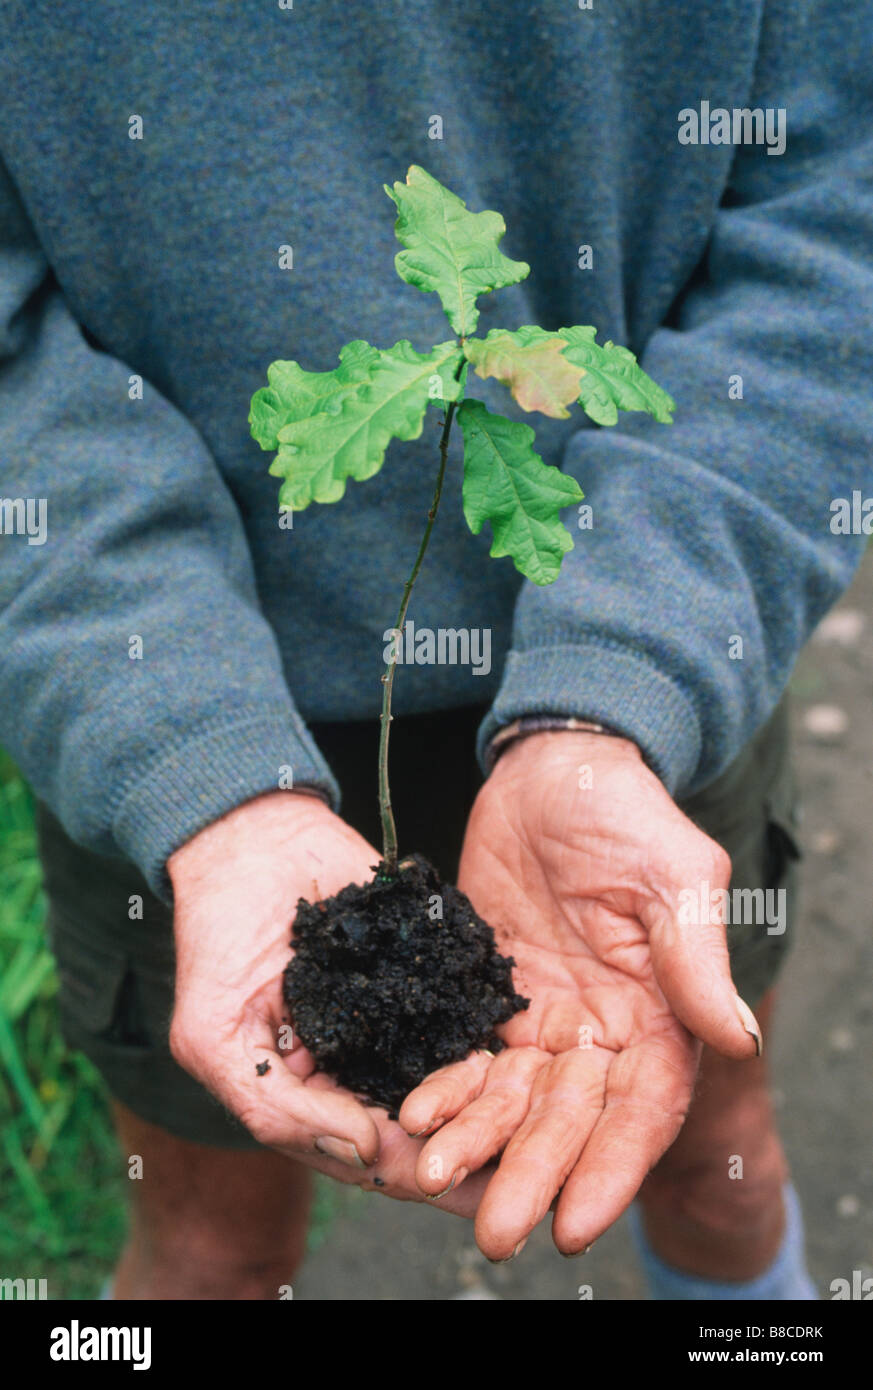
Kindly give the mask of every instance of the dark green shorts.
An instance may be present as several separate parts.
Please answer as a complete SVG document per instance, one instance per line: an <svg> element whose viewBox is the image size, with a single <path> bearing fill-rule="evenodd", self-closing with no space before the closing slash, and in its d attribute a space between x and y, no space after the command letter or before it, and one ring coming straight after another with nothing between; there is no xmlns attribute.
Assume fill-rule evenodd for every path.
<svg viewBox="0 0 873 1390"><path fill-rule="evenodd" d="M172 1059L167 1041L173 1004L174 954L171 913L152 895L136 869L124 860L95 856L72 843L48 810L38 807L38 831L49 906L48 931L59 969L61 1024L67 1044L84 1052L101 1072L111 1093L132 1111L181 1138L214 1146L243 1149L258 1146L243 1127ZM716 782L681 805L683 810L730 853L733 865L732 889L785 889L785 931L774 931L759 920L728 928L733 974L739 991L752 1008L777 977L796 921L797 804L791 765L787 697L738 758ZM481 781L473 752L475 735L485 711L477 708L433 715L405 716L392 729L392 792L404 846L425 852L450 880L455 878L466 818ZM372 843L379 843L380 833L375 793L376 725L368 723L310 726L343 791L343 816ZM143 898L143 920L130 920L128 903L135 893Z"/></svg>

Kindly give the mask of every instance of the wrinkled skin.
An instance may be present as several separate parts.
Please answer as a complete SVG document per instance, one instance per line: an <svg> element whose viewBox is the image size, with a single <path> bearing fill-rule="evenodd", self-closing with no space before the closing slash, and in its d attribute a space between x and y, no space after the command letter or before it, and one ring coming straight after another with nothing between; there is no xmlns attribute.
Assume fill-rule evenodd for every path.
<svg viewBox="0 0 873 1390"><path fill-rule="evenodd" d="M679 1133L690 1102L702 1039L728 1058L756 1056L755 1025L731 983L723 925L678 924L678 894L708 879L712 889L728 887L731 861L722 849L682 814L631 743L623 739L565 731L533 735L510 746L478 796L467 830L459 884L496 931L501 951L516 957L516 987L533 1000L530 1008L499 1030L508 1045L483 1074L480 1058L454 1065L426 1080L405 1102L399 1120L411 1132L439 1125L417 1162L421 1189L462 1191L473 1173L502 1150L502 1158L477 1210L476 1239L490 1259L509 1259L554 1202L553 1237L562 1254L580 1253L628 1207L646 1175Z"/></svg>
<svg viewBox="0 0 873 1390"><path fill-rule="evenodd" d="M707 880L713 889L728 886L728 856L683 815L629 741L564 731L531 736L506 751L477 799L466 834L459 884L497 933L500 949L517 960L516 986L533 1004L501 1030L509 1047L494 1058L483 1052L431 1076L405 1100L398 1124L316 1072L306 1048L277 1046L282 1021L281 976L288 957L289 907L301 896L327 897L349 882L369 881L379 853L315 797L281 791L256 798L200 832L169 860L176 904L177 984L171 1043L175 1058L235 1113L261 1143L333 1176L403 1200L425 1200L476 1220L476 1240L489 1259L508 1259L553 1204L553 1236L562 1253L578 1253L618 1217L679 1130L690 1101L701 1039L729 1058L755 1056L754 1023L731 984L723 925L677 923L677 893ZM580 787L579 767L591 768L592 787ZM266 1059L272 1065L262 1077L255 1068Z"/></svg>
<svg viewBox="0 0 873 1390"><path fill-rule="evenodd" d="M355 1183L403 1200L426 1201L414 1177L423 1141L411 1138L383 1109L366 1107L326 1076L316 1074L310 1053L292 1037L292 1047L281 1046L284 1011L281 994L282 974L289 957L290 923L298 897L328 897L350 882L369 882L380 855L315 796L277 791L248 802L206 828L173 855L168 866L174 889L177 963L175 1006L169 1043L177 1061L225 1104L262 1144L346 1183ZM438 1205L458 1214L472 1216L487 1180L487 1171ZM255 1066L269 1060L269 1070L259 1077Z"/></svg>

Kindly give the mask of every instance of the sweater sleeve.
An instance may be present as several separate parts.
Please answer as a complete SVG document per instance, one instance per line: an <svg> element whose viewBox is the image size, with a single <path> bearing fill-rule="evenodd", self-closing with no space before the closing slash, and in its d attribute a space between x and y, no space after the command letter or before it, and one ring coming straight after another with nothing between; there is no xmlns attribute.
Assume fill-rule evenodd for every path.
<svg viewBox="0 0 873 1390"><path fill-rule="evenodd" d="M785 108L788 137L784 154L768 154L765 145L738 146L698 273L641 354L641 364L678 402L672 427L629 414L614 429L580 430L570 440L563 466L577 477L593 510L593 529L578 531L557 582L547 589L524 585L517 604L512 645L495 704L480 729L480 760L498 727L529 713L576 715L606 722L634 740L672 793L691 794L716 778L765 720L787 685L797 654L814 626L849 584L873 524L873 98L869 65L862 58L873 42L871 11L790 4L788 22L773 7L763 33L752 107ZM685 157L702 161L722 156L717 146L687 146ZM804 28L789 20L808 11Z"/></svg>
<svg viewBox="0 0 873 1390"><path fill-rule="evenodd" d="M166 858L200 828L247 799L290 782L321 790L335 806L339 791L289 695L274 634L259 609L245 533L236 505L198 431L146 381L141 399L130 399L131 367L91 347L69 311L8 174L0 168L0 740L75 841L99 853L124 855L138 864L156 893L169 901Z"/></svg>

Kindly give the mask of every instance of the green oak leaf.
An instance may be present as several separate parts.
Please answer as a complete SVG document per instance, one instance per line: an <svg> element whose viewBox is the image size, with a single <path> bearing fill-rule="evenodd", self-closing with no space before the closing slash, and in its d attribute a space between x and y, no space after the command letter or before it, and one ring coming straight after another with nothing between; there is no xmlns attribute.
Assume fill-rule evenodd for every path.
<svg viewBox="0 0 873 1390"><path fill-rule="evenodd" d="M529 264L509 259L497 249L506 229L503 217L495 211L469 212L464 202L419 166L410 166L404 183L398 181L384 189L399 209L394 233L405 248L395 258L396 271L404 281L425 292L437 292L453 330L463 339L474 332L478 321L477 296L519 282L529 274Z"/></svg>
<svg viewBox="0 0 873 1390"><path fill-rule="evenodd" d="M477 535L486 520L491 522L493 542L490 553L492 557L511 556L518 571L541 587L556 580L564 554L574 546L571 536L559 518L560 509L581 500L584 495L575 479L551 465L546 465L531 446L535 436L530 426L490 413L480 401L465 399L457 414L464 438L463 508L470 530Z"/></svg>
<svg viewBox="0 0 873 1390"><path fill-rule="evenodd" d="M638 364L635 355L626 348L609 342L599 346L594 340L597 330L589 325L559 329L559 335L569 343L562 353L571 362L585 371L580 386L579 402L592 420L601 425L607 426L616 424L618 409L629 411L646 411L661 423L670 424L676 405L672 398L648 376Z"/></svg>
<svg viewBox="0 0 873 1390"><path fill-rule="evenodd" d="M344 381L339 396L326 390L322 398L331 402L331 407L284 424L278 431L279 450L269 472L284 479L279 495L279 503L300 511L313 501L324 503L337 502L344 494L348 477L362 482L379 471L390 439L412 440L420 436L429 400L450 401L458 399L462 387L455 374L464 360L461 349L453 342L442 343L426 354L418 354L406 339L385 350L369 349L366 376L350 385ZM334 371L339 378L346 366L341 353L341 366ZM355 371L364 354L355 353ZM439 392L434 396L433 388L438 382Z"/></svg>
<svg viewBox="0 0 873 1390"><path fill-rule="evenodd" d="M553 418L568 418L569 412L565 407L578 399L584 371L569 360L561 351L570 344L557 334L547 332L539 327L528 325L515 330L492 329L484 339L473 338L464 343L464 353L480 378L494 377L509 387L513 396L526 412L536 410Z"/></svg>
<svg viewBox="0 0 873 1390"><path fill-rule="evenodd" d="M310 372L302 369L296 361L276 360L268 368L268 386L259 389L252 397L249 418L251 434L264 450L275 451L279 446L279 431L286 425L306 418L320 411L337 409L345 395L366 379L379 355L377 350L362 340L356 340L346 345L340 352L340 367L327 372Z"/></svg>

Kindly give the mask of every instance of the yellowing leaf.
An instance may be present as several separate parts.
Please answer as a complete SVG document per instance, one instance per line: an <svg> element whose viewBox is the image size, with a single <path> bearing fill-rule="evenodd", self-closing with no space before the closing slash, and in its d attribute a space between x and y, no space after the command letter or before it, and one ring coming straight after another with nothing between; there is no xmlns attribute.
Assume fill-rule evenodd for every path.
<svg viewBox="0 0 873 1390"><path fill-rule="evenodd" d="M509 387L513 396L526 412L536 410L553 418L568 418L569 412L565 406L577 400L584 371L562 355L562 350L569 345L566 339L535 326L524 326L515 331L496 329L490 331L485 338L467 340L464 345L465 355L481 378L495 377Z"/></svg>
<svg viewBox="0 0 873 1390"><path fill-rule="evenodd" d="M481 402L467 398L457 413L465 441L464 458L463 507L470 530L477 535L487 519L491 524L493 541L490 554L495 557L510 555L519 571L539 586L553 582L560 570L563 555L574 546L571 536L559 518L560 509L581 500L584 495L575 480L552 465L546 465L531 446L535 436L530 426L490 413Z"/></svg>
<svg viewBox="0 0 873 1390"><path fill-rule="evenodd" d="M588 415L598 424L608 426L617 423L617 410L646 411L661 423L672 424L672 413L676 408L675 402L638 364L635 355L626 348L608 341L600 346L595 341L596 329L590 326L577 326L558 330L561 337L568 341L563 355L585 371L580 386L579 402Z"/></svg>
<svg viewBox="0 0 873 1390"><path fill-rule="evenodd" d="M411 165L405 183L395 182L393 189L385 185L385 191L399 209L394 233L406 249L398 253L394 263L400 277L422 291L437 293L454 331L463 339L474 332L478 321L477 296L519 282L529 274L529 264L508 258L497 249L506 229L502 215L493 211L469 213L464 202L418 165Z"/></svg>

